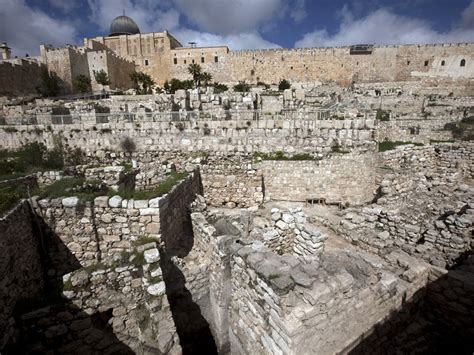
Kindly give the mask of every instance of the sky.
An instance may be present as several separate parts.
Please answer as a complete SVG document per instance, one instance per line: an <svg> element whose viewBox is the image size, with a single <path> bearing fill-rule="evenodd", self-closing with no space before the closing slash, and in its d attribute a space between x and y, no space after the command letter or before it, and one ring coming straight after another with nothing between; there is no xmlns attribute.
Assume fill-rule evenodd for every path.
<svg viewBox="0 0 474 355"><path fill-rule="evenodd" d="M373 44L391 44L461 42L474 42L474 0L0 0L0 42L7 42L16 56L35 55L39 54L39 45L44 43L59 46L67 44L83 44L83 38L107 35L113 18L120 15L123 11L137 23L142 33L168 30L184 45L191 41L197 42L197 46L228 45L231 50L267 48L283 48L339 46L364 43Z"/></svg>

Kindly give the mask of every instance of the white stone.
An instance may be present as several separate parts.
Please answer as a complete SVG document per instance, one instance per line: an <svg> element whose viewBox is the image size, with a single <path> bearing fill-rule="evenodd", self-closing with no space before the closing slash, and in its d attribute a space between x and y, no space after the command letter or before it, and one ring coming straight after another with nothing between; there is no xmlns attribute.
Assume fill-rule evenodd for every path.
<svg viewBox="0 0 474 355"><path fill-rule="evenodd" d="M159 207L160 202L161 198L162 197L156 197L158 198L150 199L149 202L149 207Z"/></svg>
<svg viewBox="0 0 474 355"><path fill-rule="evenodd" d="M160 211L159 208L144 208L140 209L140 215L142 216L146 216L159 215Z"/></svg>
<svg viewBox="0 0 474 355"><path fill-rule="evenodd" d="M75 207L77 206L79 202L79 198L77 197L67 197L62 199L62 205L65 207Z"/></svg>
<svg viewBox="0 0 474 355"><path fill-rule="evenodd" d="M155 296L159 296L164 295L166 291L166 287L164 282L163 281L159 282L160 283L150 285L147 289L147 292L152 295Z"/></svg>
<svg viewBox="0 0 474 355"><path fill-rule="evenodd" d="M160 260L160 256L159 252L157 248L153 248L155 249L150 249L145 251L144 254L145 259L147 263L152 263L156 262Z"/></svg>
<svg viewBox="0 0 474 355"><path fill-rule="evenodd" d="M288 224L293 222L294 220L294 218L291 214L285 213L282 216L282 220L286 223Z"/></svg>
<svg viewBox="0 0 474 355"><path fill-rule="evenodd" d="M150 272L150 274L153 278L154 277L162 276L162 269L160 268L158 268Z"/></svg>
<svg viewBox="0 0 474 355"><path fill-rule="evenodd" d="M122 197L121 197L117 195L111 197L108 202L109 206L113 208L118 208L122 206Z"/></svg>
<svg viewBox="0 0 474 355"><path fill-rule="evenodd" d="M134 208L139 209L147 208L148 206L148 200L135 200L134 203Z"/></svg>
<svg viewBox="0 0 474 355"><path fill-rule="evenodd" d="M98 207L107 207L108 201L108 196L99 196L94 199L94 205Z"/></svg>
<svg viewBox="0 0 474 355"><path fill-rule="evenodd" d="M276 222L276 226L280 229L282 230L286 230L288 229L288 225L284 222L281 220L280 220Z"/></svg>

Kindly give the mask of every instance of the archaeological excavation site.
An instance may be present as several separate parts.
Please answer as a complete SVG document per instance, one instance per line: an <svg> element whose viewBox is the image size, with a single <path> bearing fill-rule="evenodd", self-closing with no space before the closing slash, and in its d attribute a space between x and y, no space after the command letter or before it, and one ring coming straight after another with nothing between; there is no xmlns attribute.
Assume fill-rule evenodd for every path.
<svg viewBox="0 0 474 355"><path fill-rule="evenodd" d="M41 46L41 56L11 59L8 45L0 46L0 237L0 354L264 354L272 355L341 354L474 354L474 43L384 46L361 45L333 48L230 51L227 47L183 47L168 31L142 34L132 19L122 15L112 23L110 36L84 39L84 46L57 48Z"/></svg>

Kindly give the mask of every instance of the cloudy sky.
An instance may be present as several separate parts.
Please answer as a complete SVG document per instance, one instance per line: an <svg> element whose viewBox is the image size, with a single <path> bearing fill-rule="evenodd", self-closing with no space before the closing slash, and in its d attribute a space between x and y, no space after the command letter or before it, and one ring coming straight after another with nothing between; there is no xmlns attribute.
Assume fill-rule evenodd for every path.
<svg viewBox="0 0 474 355"><path fill-rule="evenodd" d="M474 0L0 0L0 42L6 41L17 56L38 54L40 43L49 43L57 46L67 44L82 44L82 38L108 34L111 19L122 14L123 10L136 21L142 32L161 31L167 29L184 44L194 40L201 46L226 44L232 49L277 48L336 46L360 43L388 44L411 43L474 42Z"/></svg>

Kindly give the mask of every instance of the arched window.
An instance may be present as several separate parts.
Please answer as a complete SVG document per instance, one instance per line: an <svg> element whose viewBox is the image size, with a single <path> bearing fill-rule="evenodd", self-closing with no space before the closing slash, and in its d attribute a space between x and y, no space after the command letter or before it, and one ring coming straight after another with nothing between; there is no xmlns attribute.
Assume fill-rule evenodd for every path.
<svg viewBox="0 0 474 355"><path fill-rule="evenodd" d="M441 66L445 66L445 60L442 60L441 62Z"/></svg>
<svg viewBox="0 0 474 355"><path fill-rule="evenodd" d="M464 59L462 59L460 63L460 66L463 67L466 65L466 60Z"/></svg>

